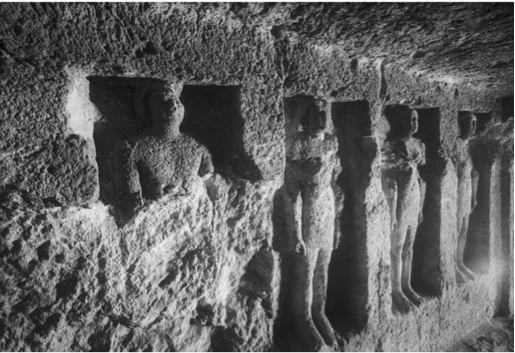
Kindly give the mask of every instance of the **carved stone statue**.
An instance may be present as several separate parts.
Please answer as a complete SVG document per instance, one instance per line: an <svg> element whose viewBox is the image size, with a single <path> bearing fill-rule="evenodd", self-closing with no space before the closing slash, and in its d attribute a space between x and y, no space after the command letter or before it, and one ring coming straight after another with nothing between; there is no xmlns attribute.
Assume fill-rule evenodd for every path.
<svg viewBox="0 0 515 353"><path fill-rule="evenodd" d="M383 158L382 175L382 187L386 197L390 213L391 241L391 275L393 310L399 313L404 313L410 310L414 304L418 305L422 300L414 291L411 286L411 281L413 246L418 225L422 222L422 208L424 201L426 185L420 177L418 170L419 165L425 164L425 146L420 140L411 136L418 130L418 116L416 111L408 106L400 106L394 107L390 120L392 130L391 135L385 142L382 153Z"/></svg>
<svg viewBox="0 0 515 353"><path fill-rule="evenodd" d="M296 326L288 328L295 332L302 347L310 351L320 350L324 343L332 347L337 343L334 331L325 314L325 307L329 264L332 251L337 245L339 230L337 225L339 213L343 204L342 195L335 183L336 178L340 172L339 159L336 155L338 144L336 138L326 133L327 119L322 102L318 102L305 115L302 122L303 131L296 134L286 155L287 159L285 175L285 212L287 213L288 225L285 233L288 238L289 251L284 258L291 268L291 278L289 278L290 296L287 300L291 322Z"/></svg>
<svg viewBox="0 0 515 353"><path fill-rule="evenodd" d="M205 176L214 171L210 155L206 148L188 136L180 133L179 127L184 116L184 108L178 99L170 89L157 89L150 95L148 103L153 126L151 131L134 139L118 141L116 145L113 156L115 169L115 185L120 203L126 210L133 212L143 205L143 198L156 200L166 194L184 195L188 193L195 178Z"/></svg>
<svg viewBox="0 0 515 353"><path fill-rule="evenodd" d="M479 175L478 171L474 168L471 156L469 150L469 138L475 133L477 119L474 114L467 112L462 112L458 117L461 135L458 139L458 157L457 164L458 186L457 211L457 231L458 237L455 261L456 265L456 278L459 283L464 283L470 279L472 280L476 278L473 272L464 265L464 253L470 215L474 209L477 203L476 197L478 185Z"/></svg>

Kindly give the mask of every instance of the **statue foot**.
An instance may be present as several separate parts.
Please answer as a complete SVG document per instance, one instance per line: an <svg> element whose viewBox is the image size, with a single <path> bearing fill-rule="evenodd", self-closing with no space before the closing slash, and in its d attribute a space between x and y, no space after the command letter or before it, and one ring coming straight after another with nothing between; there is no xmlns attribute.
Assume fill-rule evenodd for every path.
<svg viewBox="0 0 515 353"><path fill-rule="evenodd" d="M397 314L405 314L414 309L414 305L404 294L400 293L394 293L392 296L393 311Z"/></svg>
<svg viewBox="0 0 515 353"><path fill-rule="evenodd" d="M477 275L475 274L464 265L462 264L461 266L459 265L456 266L456 279L459 284L467 283L471 281L473 281L477 279Z"/></svg>
<svg viewBox="0 0 515 353"><path fill-rule="evenodd" d="M312 351L321 351L325 344L324 340L316 328L313 323L308 323L307 322L310 341L309 350Z"/></svg>
<svg viewBox="0 0 515 353"><path fill-rule="evenodd" d="M317 313L313 313L313 318L319 333L324 338L325 344L331 347L334 347L336 343L336 339L334 330L332 326L326 316L322 311Z"/></svg>
<svg viewBox="0 0 515 353"><path fill-rule="evenodd" d="M316 334L313 334L312 337L312 343L313 351L322 351L322 347L323 349L325 345L325 343L322 337L316 331Z"/></svg>
<svg viewBox="0 0 515 353"><path fill-rule="evenodd" d="M343 351L345 347L346 347L348 342L341 336L338 333L334 332L335 337L337 344L339 350Z"/></svg>
<svg viewBox="0 0 515 353"><path fill-rule="evenodd" d="M470 280L475 281L477 278L476 274L475 274L465 266L463 266L462 271Z"/></svg>
<svg viewBox="0 0 515 353"><path fill-rule="evenodd" d="M470 278L467 276L457 268L456 268L455 272L456 282L460 285L470 282Z"/></svg>
<svg viewBox="0 0 515 353"><path fill-rule="evenodd" d="M296 326L293 331L296 334L290 338L293 340L291 342L293 348L294 346L296 351L309 351L313 352L317 351L321 351L325 348L325 344L323 339L310 318L301 321L299 320Z"/></svg>
<svg viewBox="0 0 515 353"><path fill-rule="evenodd" d="M417 294L410 288L406 289L405 288L404 292L410 301L417 306L421 304L422 302L422 297L421 297Z"/></svg>

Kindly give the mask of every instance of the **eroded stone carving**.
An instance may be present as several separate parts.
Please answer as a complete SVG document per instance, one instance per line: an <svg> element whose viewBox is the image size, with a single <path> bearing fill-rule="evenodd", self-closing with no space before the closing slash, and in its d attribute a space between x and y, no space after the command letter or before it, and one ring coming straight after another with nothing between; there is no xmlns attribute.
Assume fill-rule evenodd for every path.
<svg viewBox="0 0 515 353"><path fill-rule="evenodd" d="M289 319L295 327L291 327L303 348L309 351L319 350L323 345L333 346L337 344L335 333L325 314L328 268L333 249L337 246L339 233L338 218L343 202L343 195L335 183L336 178L340 171L340 163L336 155L338 144L335 137L326 133L328 121L323 102L318 101L315 106L308 109L302 120L302 131L296 134L286 154L287 159L285 175L285 186L283 194L284 215L287 225L285 230L288 248L283 255L292 277L288 279L290 294L287 303Z"/></svg>
<svg viewBox="0 0 515 353"><path fill-rule="evenodd" d="M133 139L119 141L116 145L113 153L115 169L115 185L120 203L128 211L133 212L143 205L143 198L155 200L166 194L184 195L191 192L191 187L196 177L206 176L214 171L210 155L206 148L188 136L180 133L179 127L184 115L184 108L171 89L157 89L150 95L148 103L153 126L149 132Z"/></svg>
<svg viewBox="0 0 515 353"><path fill-rule="evenodd" d="M404 313L408 311L415 305L421 304L421 297L415 293L411 286L411 280L413 248L417 227L422 221L422 208L424 201L426 186L418 171L418 166L425 164L425 145L412 135L418 131L418 116L416 111L408 106L399 105L392 109L390 121L392 130L390 137L386 140L382 150L383 163L382 168L382 187L386 197L390 213L391 226L391 275L393 312Z"/></svg>
<svg viewBox="0 0 515 353"><path fill-rule="evenodd" d="M457 232L458 236L457 243L457 248L455 257L456 271L456 279L459 283L463 283L469 280L474 280L476 277L473 272L466 267L464 263L464 255L469 221L469 217L477 204L477 196L479 173L474 167L471 155L469 149L469 139L475 133L477 120L476 116L469 112L461 112L458 117L461 134L457 141L458 147L457 171L458 179L457 214Z"/></svg>

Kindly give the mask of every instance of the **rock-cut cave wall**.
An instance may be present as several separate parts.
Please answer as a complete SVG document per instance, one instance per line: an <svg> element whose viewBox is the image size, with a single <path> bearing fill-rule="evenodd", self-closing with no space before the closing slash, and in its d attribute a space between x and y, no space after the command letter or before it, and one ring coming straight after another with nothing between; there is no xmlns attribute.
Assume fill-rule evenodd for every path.
<svg viewBox="0 0 515 353"><path fill-rule="evenodd" d="M223 5L155 4L76 4L22 3L0 5L0 100L2 113L0 136L0 351L124 351L249 351L327 349L405 351L440 351L496 315L513 315L513 150L504 151L500 134L513 131L513 96L456 83L429 79L425 75L379 57L353 56L342 47L299 38L289 31L260 27L229 15ZM405 216L415 221L401 266L410 265L408 284L421 301L402 308L394 294L392 216L385 184L387 150L405 108L418 117L418 131L394 146L419 146L425 156L408 174L424 187L425 199ZM471 162L477 176L477 207L460 213L459 192L464 161ZM460 214L470 218L462 260L473 278L461 278L456 271ZM312 291L315 328L299 324L305 314L297 309ZM477 129L466 143L461 123L473 112ZM392 160L412 157L409 151L391 153ZM324 334L324 324L336 333L334 343ZM185 119L177 127L171 121L179 116ZM169 110L158 108L168 98ZM178 182L161 186L160 179Z"/></svg>

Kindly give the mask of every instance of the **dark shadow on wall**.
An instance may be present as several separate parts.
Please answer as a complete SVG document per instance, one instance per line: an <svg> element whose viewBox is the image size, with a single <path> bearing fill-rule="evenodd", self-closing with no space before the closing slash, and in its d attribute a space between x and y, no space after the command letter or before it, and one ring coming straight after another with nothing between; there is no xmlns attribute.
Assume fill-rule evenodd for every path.
<svg viewBox="0 0 515 353"><path fill-rule="evenodd" d="M485 149L482 147L480 142L476 142L471 149L471 153L474 166L479 174L477 197L477 204L470 215L464 255L464 263L467 268L478 274L485 274L489 272L490 258L490 207L491 199L490 195L491 177L493 161Z"/></svg>
<svg viewBox="0 0 515 353"><path fill-rule="evenodd" d="M341 160L342 172L337 181L345 196L344 206L341 218L341 239L339 247L333 251L329 271L326 313L331 323L337 332L341 334L350 331L359 331L367 324L368 284L369 275L367 249L365 200L366 190L370 183L371 165L375 156L376 146L374 141L371 137L371 120L369 114L369 105L367 101L355 101L342 103L332 103L332 115L335 131L339 144L338 156Z"/></svg>
<svg viewBox="0 0 515 353"><path fill-rule="evenodd" d="M185 109L184 121L181 125L181 131L189 135L208 148L212 156L215 171L226 177L235 176L245 179L254 180L261 180L261 174L251 157L245 155L243 139L243 120L241 112L240 86L186 85L183 89L180 97Z"/></svg>
<svg viewBox="0 0 515 353"><path fill-rule="evenodd" d="M440 113L439 108L429 108L425 109L416 109L419 117L419 128L414 137L419 138L426 146L426 164L419 167L419 172L426 185L425 201L423 207L423 220L418 226L413 247L413 257L411 281L412 287L419 295L427 297L441 296L442 290L442 275L440 265L441 240L442 206L442 196L441 183L445 166L445 162L440 153L441 146L440 137Z"/></svg>
<svg viewBox="0 0 515 353"><path fill-rule="evenodd" d="M101 117L94 125L94 137L99 171L100 191L100 200L107 204L116 204L117 200L114 188L114 171L111 158L115 145L119 140L129 139L142 134L152 126L151 122L147 100L152 91L165 86L165 82L157 79L141 78L125 78L92 76L88 78L90 85L90 99L100 113Z"/></svg>
<svg viewBox="0 0 515 353"><path fill-rule="evenodd" d="M470 153L474 167L479 172L479 179L477 189L477 204L470 215L467 233L467 238L463 260L466 267L478 274L487 274L490 266L490 202L492 202L490 192L493 160L486 147L481 140L471 140ZM483 113L473 112L477 119L477 127L475 135L479 135L486 130L487 126L492 120L492 112Z"/></svg>
<svg viewBox="0 0 515 353"><path fill-rule="evenodd" d="M514 96L512 95L510 96L503 97L500 99L501 103L501 118L503 122L505 122L509 120L507 119L514 117Z"/></svg>
<svg viewBox="0 0 515 353"><path fill-rule="evenodd" d="M486 130L486 126L492 121L493 117L492 113L490 112L483 113L479 112L474 112L477 118L477 125L476 134L480 134Z"/></svg>
<svg viewBox="0 0 515 353"><path fill-rule="evenodd" d="M501 179L501 235L502 257L502 283L500 297L500 301L498 310L498 314L502 316L508 316L510 313L509 303L510 297L510 281L513 281L513 263L511 258L511 254L513 251L513 236L510 230L510 220L513 221L512 205L512 178L510 174L510 161L506 158L502 160Z"/></svg>

